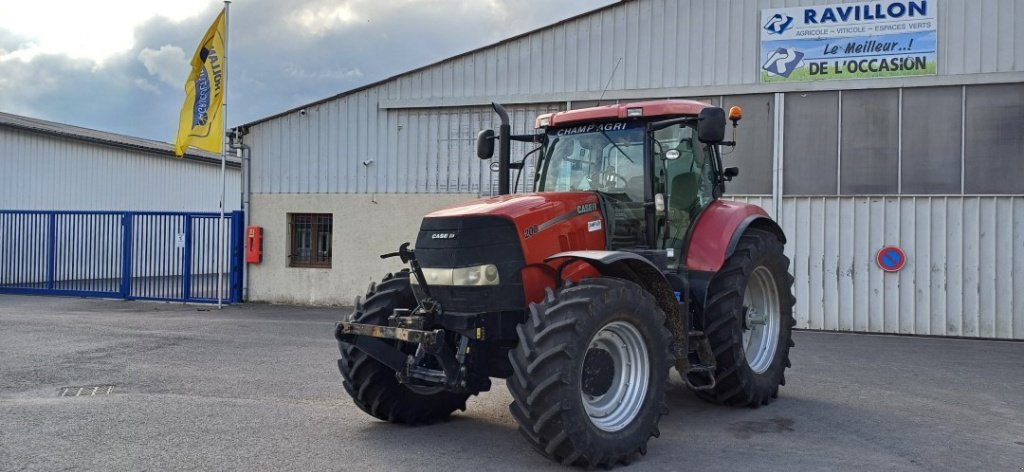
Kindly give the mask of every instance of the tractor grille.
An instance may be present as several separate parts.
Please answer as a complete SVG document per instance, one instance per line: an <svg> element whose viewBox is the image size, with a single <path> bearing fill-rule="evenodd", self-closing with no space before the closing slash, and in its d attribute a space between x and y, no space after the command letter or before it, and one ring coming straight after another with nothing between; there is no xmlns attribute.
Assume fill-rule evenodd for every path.
<svg viewBox="0 0 1024 472"><path fill-rule="evenodd" d="M513 222L505 218L489 216L474 216L470 217L424 218L415 247L417 259L422 267L443 268L466 267L495 263L499 270L500 284L496 286L470 287L430 286L431 293L446 311L473 313L521 310L525 307L521 271L524 265L524 259L517 231ZM423 296L417 289L417 296Z"/></svg>

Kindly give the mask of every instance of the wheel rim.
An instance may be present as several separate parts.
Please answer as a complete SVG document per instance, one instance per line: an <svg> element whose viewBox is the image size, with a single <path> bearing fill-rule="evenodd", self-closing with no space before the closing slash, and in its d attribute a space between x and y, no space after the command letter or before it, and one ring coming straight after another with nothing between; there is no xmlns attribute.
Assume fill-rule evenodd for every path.
<svg viewBox="0 0 1024 472"><path fill-rule="evenodd" d="M743 344L747 362L750 368L757 374L765 373L772 364L778 345L780 318L780 308L777 288L773 275L769 269L763 266L759 266L753 272L748 281L744 296Z"/></svg>
<svg viewBox="0 0 1024 472"><path fill-rule="evenodd" d="M623 321L615 321L604 326L590 341L580 372L581 395L585 409L592 424L603 431L612 432L625 428L636 418L644 402L648 387L650 371L650 358L644 338L634 325Z"/></svg>

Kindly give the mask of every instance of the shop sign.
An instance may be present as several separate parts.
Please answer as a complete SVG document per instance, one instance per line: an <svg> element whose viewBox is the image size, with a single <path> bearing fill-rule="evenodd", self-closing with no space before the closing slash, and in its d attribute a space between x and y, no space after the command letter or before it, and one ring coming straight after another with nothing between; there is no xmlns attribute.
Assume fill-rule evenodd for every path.
<svg viewBox="0 0 1024 472"><path fill-rule="evenodd" d="M783 82L861 78L898 77L936 74L936 20L937 0L905 0L837 4L817 6L765 9L761 10L759 71L761 82Z"/></svg>

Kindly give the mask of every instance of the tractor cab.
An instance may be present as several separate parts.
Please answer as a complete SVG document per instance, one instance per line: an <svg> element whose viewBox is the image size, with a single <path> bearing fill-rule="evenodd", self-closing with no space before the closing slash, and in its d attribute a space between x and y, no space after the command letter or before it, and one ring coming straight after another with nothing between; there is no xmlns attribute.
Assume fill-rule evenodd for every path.
<svg viewBox="0 0 1024 472"><path fill-rule="evenodd" d="M722 110L699 102L683 100L664 100L615 105L540 115L535 123L540 133L529 138L541 145L534 175L534 192L593 192L597 194L605 211L608 239L606 248L613 250L659 249L665 251L670 269L678 267L684 238L692 223L703 209L722 194L725 182L738 173L735 168L723 169L718 145L734 143L723 142L726 121ZM738 107L732 107L729 116L735 126L742 113ZM491 158L485 143L477 147L483 150L479 158ZM522 162L508 164L523 173L525 166ZM494 134L483 132L480 140L495 139ZM526 136L509 136L513 140L525 140Z"/></svg>

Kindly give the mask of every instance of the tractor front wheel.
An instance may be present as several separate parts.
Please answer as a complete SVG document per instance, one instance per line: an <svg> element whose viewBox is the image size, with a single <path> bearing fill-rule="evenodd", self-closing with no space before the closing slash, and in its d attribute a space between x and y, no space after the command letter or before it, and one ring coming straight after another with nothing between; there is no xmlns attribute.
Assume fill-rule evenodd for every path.
<svg viewBox="0 0 1024 472"><path fill-rule="evenodd" d="M534 448L550 459L566 464L609 467L618 463L627 463L638 454L646 454L648 438L658 435L658 422L667 409L664 400L667 382L670 334L665 327L665 316L652 296L634 283L613 278L595 278L554 291L549 290L545 300L531 305L529 319L518 327L519 344L509 355L514 374L506 381L513 399L510 409L524 435Z"/></svg>
<svg viewBox="0 0 1024 472"><path fill-rule="evenodd" d="M379 419L395 423L411 424L428 424L447 419L455 410L465 410L466 401L471 394L450 392L440 387L423 387L398 383L395 371L385 366L351 344L340 342L341 358L338 363L343 379L343 386L360 409ZM415 308L416 302L410 286L408 269L395 274L388 274L380 284L372 284L368 290L365 301L358 306L352 318L353 322L386 326L388 318L395 308Z"/></svg>

